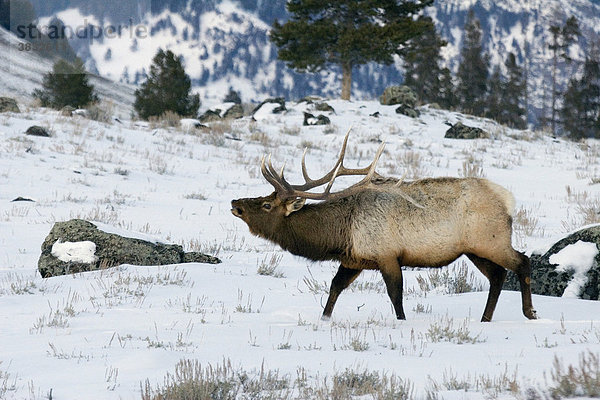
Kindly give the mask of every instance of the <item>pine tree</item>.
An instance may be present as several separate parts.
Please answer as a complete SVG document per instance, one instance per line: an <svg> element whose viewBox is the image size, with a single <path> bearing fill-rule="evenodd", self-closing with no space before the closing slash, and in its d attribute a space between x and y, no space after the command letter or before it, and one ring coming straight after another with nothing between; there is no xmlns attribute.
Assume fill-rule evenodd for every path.
<svg viewBox="0 0 600 400"><path fill-rule="evenodd" d="M523 129L527 126L526 119L526 112L525 103L527 90L525 76L523 70L516 62L516 57L513 53L509 53L505 65L507 73L506 82L502 91L502 97L503 111L500 117L499 122L518 129Z"/></svg>
<svg viewBox="0 0 600 400"><path fill-rule="evenodd" d="M557 102L558 98L561 94L558 88L557 76L560 62L570 63L572 60L568 53L569 48L577 39L580 34L579 24L576 18L572 15L565 23L562 27L559 25L551 25L549 28L552 40L548 47L552 52L552 82L551 105L551 114L550 121L552 134L556 134L557 118Z"/></svg>
<svg viewBox="0 0 600 400"><path fill-rule="evenodd" d="M443 85L452 84L444 74L442 65L443 59L441 52L442 47L447 45L447 42L440 37L430 17L421 17L420 19L429 26L425 30L422 35L409 41L408 45L401 53L403 57L405 68L404 84L412 88L420 99L425 102L443 104L447 106L449 101L447 92L453 89Z"/></svg>
<svg viewBox="0 0 600 400"><path fill-rule="evenodd" d="M43 78L43 89L35 89L32 95L41 101L42 106L59 109L68 105L76 108L85 106L98 100L93 87L88 80L88 74L85 70L83 63L79 58L73 64L61 59L54 63L52 72L47 73Z"/></svg>
<svg viewBox="0 0 600 400"><path fill-rule="evenodd" d="M495 66L488 82L488 90L485 103L486 105L485 116L500 122L504 110L503 106L504 92L505 87L504 78L501 73L499 66Z"/></svg>
<svg viewBox="0 0 600 400"><path fill-rule="evenodd" d="M440 106L446 109L453 109L457 104L457 99L455 93L455 88L453 78L448 67L441 69L440 76L440 87L437 101Z"/></svg>
<svg viewBox="0 0 600 400"><path fill-rule="evenodd" d="M572 138L577 139L588 137L600 138L600 62L597 55L594 57L588 57L584 64L582 77L578 79L575 78L571 80L565 93L563 105L561 112L564 128Z"/></svg>
<svg viewBox="0 0 600 400"><path fill-rule="evenodd" d="M315 72L337 64L342 69L342 99L349 100L351 95L352 73L353 67L370 62L389 64L393 62L393 55L398 53L402 45L412 38L421 34L427 26L423 21L413 19L422 9L432 4L434 0L408 1L399 2L388 0L339 0L335 1L317 0L291 0L286 4L291 18L284 24L275 21L269 38L279 47L278 58L286 62L288 66L301 72Z"/></svg>
<svg viewBox="0 0 600 400"><path fill-rule="evenodd" d="M489 63L487 55L483 53L482 42L482 29L479 21L475 16L473 10L470 10L467 19L464 30L464 38L460 56L460 62L457 77L458 81L457 88L457 95L460 107L464 111L473 113L475 115L483 115L485 110L485 99L487 90L488 68Z"/></svg>
<svg viewBox="0 0 600 400"><path fill-rule="evenodd" d="M180 59L170 50L164 51L160 48L153 60L148 78L135 93L136 100L133 106L141 118L146 119L152 116L159 116L167 111L171 111L183 116L195 116L200 105L199 94L191 95L191 82L189 77L185 72Z"/></svg>

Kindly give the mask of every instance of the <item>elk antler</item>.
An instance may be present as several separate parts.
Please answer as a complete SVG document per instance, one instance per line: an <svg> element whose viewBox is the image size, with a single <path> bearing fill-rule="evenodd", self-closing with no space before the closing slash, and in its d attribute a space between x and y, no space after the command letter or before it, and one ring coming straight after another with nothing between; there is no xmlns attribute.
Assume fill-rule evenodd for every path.
<svg viewBox="0 0 600 400"><path fill-rule="evenodd" d="M385 144L383 142L377 152L374 159L369 166L359 169L351 169L345 168L342 164L348 137L347 133L340 156L333 169L323 177L316 180L310 179L307 174L305 164L303 159L303 173L306 182L302 185L292 185L287 182L283 175L283 168L279 174L273 167L270 156L267 164L264 157L261 159L261 171L266 180L272 185L280 198L294 198L298 197L307 199L320 200L330 200L348 196L359 191L364 187L370 184L373 177L377 174L375 171L376 165L384 149ZM357 183L349 187L338 192L331 193L331 189L336 178L342 175L365 175L363 179ZM325 184L327 183L325 190L321 193L311 193L306 190Z"/></svg>
<svg viewBox="0 0 600 400"><path fill-rule="evenodd" d="M265 156L261 161L261 171L266 180L274 187L278 197L282 199L296 198L300 198L316 200L333 200L348 196L358 192L364 188L372 184L372 179L381 176L375 172L376 165L385 147L385 143L382 143L376 153L373 161L367 167L356 169L347 168L343 166L343 161L350 130L346 134L339 157L332 170L320 178L314 180L309 177L306 168L305 161L306 149L304 152L302 160L302 171L305 181L303 185L292 185L287 182L284 177L284 166L278 174L272 164L270 155L269 154L268 164L265 164ZM365 175L363 179L351 186L338 192L331 193L331 189L336 178L343 175ZM425 208L406 193L400 192L399 194L408 201L419 208ZM327 183L325 190L320 193L313 193L306 191ZM401 185L407 173L398 181L393 185L396 187Z"/></svg>
<svg viewBox="0 0 600 400"><path fill-rule="evenodd" d="M330 171L322 177L318 179L311 179L308 175L305 162L305 158L308 148L305 148L302 158L302 172L305 182L303 185L290 185L295 189L305 191L329 183L335 174L338 176L359 175L364 175L368 173L371 165L364 168L354 169L346 168L343 164L348 138L352 128L352 126L345 136L338 160ZM381 177L378 173L374 172L373 177Z"/></svg>

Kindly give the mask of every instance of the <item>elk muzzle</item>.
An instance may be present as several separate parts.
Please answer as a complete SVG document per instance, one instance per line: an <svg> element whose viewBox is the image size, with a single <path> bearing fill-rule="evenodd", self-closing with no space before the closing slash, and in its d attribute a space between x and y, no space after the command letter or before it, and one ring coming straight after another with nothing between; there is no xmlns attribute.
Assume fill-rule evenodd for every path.
<svg viewBox="0 0 600 400"><path fill-rule="evenodd" d="M242 205L240 204L240 200L232 200L231 205L232 205L231 212L234 216L241 218L244 211Z"/></svg>

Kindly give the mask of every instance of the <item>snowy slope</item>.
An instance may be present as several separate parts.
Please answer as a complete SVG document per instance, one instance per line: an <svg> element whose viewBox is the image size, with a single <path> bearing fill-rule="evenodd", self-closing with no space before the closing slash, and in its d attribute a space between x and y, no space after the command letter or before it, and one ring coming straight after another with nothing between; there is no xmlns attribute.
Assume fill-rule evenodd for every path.
<svg viewBox="0 0 600 400"><path fill-rule="evenodd" d="M32 102L32 91L41 88L43 75L52 70L52 61L39 56L31 51L19 51L19 43L23 43L14 35L0 27L0 96L6 96L13 97L28 105ZM130 85L114 82L101 76L91 75L90 80L100 98L112 102L121 116L129 116L133 110L134 88Z"/></svg>
<svg viewBox="0 0 600 400"><path fill-rule="evenodd" d="M287 178L301 183L300 160L304 146L311 147L307 157L309 173L315 176L331 167L346 130L352 126L346 166L367 165L382 140L387 143L377 171L398 177L408 170L407 180L427 176L461 176L469 168L510 189L517 199L514 246L522 251L539 247L587 222L580 210L600 204L600 186L594 183L600 174L600 141L573 143L501 127L491 122L445 111L423 109L420 120L397 115L393 107L365 101L351 102L333 101L332 127L302 127L304 104L288 104L290 111L254 122L244 119L216 127L210 132L155 128L128 122L107 125L76 117L66 120L54 111L33 109L18 115L0 114L0 396L10 399L43 398L68 399L140 399L140 383L148 379L154 388L181 358L217 366L230 359L233 366L258 375L262 366L290 379L292 386L300 370L308 385L331 384L332 375L349 369L390 373L412 382L415 398L424 398L436 381L443 399L477 399L508 388L500 378L514 378L522 394L529 388L546 391L555 355L566 364L577 364L582 352L600 353L599 302L534 296L534 305L542 319L530 322L521 315L520 293L503 291L492 323L478 323L487 296L485 279L466 260L459 260L449 271L466 266L485 290L450 296L444 286L425 292L416 279L430 271L405 270L405 305L408 321L395 321L380 275L366 271L340 298L330 322L319 321L326 290L337 267L334 263L309 263L249 234L246 224L230 215L230 199L269 194L272 189L259 172L260 156L272 152L276 166L287 162ZM140 232L219 256L224 262L218 265L193 264L156 267L122 266L114 269L42 280L35 271L41 243L54 222L76 217L96 220L123 229ZM447 121L459 121L487 129L494 138L472 141L443 139ZM466 335L467 343L437 340L433 332L443 328ZM53 138L24 137L23 131L32 124L50 127ZM284 276L257 274L260 266L273 266ZM451 391L452 378L471 388ZM36 202L10 202L20 195ZM485 390L481 379L499 383ZM506 391L499 398L513 398ZM369 116L379 110L380 118Z"/></svg>

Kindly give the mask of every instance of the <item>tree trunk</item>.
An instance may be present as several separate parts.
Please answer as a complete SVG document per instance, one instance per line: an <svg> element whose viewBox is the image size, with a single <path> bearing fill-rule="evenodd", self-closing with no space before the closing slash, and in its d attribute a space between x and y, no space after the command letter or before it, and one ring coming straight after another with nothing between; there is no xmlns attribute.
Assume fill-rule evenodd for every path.
<svg viewBox="0 0 600 400"><path fill-rule="evenodd" d="M342 91L341 96L342 100L350 100L351 95L352 73L352 64L348 62L342 64Z"/></svg>

